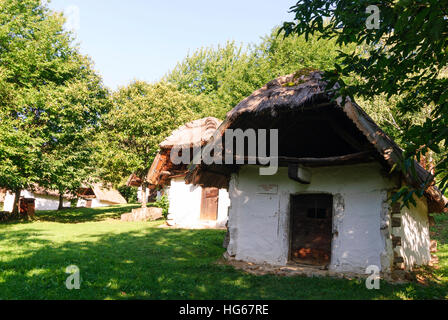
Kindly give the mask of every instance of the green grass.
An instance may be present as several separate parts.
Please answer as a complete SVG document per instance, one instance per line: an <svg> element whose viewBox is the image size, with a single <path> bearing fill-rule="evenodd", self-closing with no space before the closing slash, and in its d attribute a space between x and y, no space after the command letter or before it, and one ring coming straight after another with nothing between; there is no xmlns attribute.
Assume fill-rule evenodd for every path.
<svg viewBox="0 0 448 320"><path fill-rule="evenodd" d="M382 282L380 290L367 290L363 281L327 278L281 277L272 275L255 276L215 263L223 254L222 242L225 234L222 230L178 230L157 228L162 222L134 223L123 223L115 219L122 213L129 211L133 206L95 209L76 209L57 212L37 213L38 221L31 222L0 224L0 299L436 299L448 299L448 219L447 215L436 217L438 224L439 255L441 267L436 273L443 281L425 286L415 283L403 285L393 285ZM80 290L66 290L65 283L67 276L64 269L70 265L77 265L80 269L82 281Z"/></svg>

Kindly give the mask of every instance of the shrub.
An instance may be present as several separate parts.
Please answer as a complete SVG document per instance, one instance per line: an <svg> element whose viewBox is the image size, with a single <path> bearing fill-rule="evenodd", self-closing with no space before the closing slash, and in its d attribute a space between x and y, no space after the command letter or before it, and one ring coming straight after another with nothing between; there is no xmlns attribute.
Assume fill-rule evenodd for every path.
<svg viewBox="0 0 448 320"><path fill-rule="evenodd" d="M126 200L129 204L137 203L138 202L137 195L138 188L136 187L129 187L125 185L118 187L118 190L120 193Z"/></svg>
<svg viewBox="0 0 448 320"><path fill-rule="evenodd" d="M163 212L162 212L165 219L167 218L169 205L169 201L167 196L165 195L163 195L152 205L156 207L162 208Z"/></svg>

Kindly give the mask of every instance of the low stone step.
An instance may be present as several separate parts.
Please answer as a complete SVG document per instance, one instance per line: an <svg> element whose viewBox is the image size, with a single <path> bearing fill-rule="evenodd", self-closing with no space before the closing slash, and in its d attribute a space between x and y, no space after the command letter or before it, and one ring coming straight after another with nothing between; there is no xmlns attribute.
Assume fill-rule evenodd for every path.
<svg viewBox="0 0 448 320"><path fill-rule="evenodd" d="M153 207L149 207L147 208L143 208L133 209L131 213L123 214L121 217L121 221L131 222L142 221L152 221L160 219L163 217L163 210L160 208Z"/></svg>

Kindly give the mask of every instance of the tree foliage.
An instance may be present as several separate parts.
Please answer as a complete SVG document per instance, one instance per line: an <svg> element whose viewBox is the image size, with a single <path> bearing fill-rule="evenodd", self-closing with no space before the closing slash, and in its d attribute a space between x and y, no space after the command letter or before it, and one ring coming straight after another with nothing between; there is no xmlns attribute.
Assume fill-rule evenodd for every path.
<svg viewBox="0 0 448 320"><path fill-rule="evenodd" d="M135 173L144 181L154 158L159 149L159 144L176 128L198 117L199 110L203 110L205 102L200 97L180 91L172 85L162 82L151 84L140 81L136 81L125 87L121 88L113 94L111 100L112 108L105 119L103 131L98 138L97 145L99 150L97 162L101 167L101 176L107 180L119 184L132 173Z"/></svg>
<svg viewBox="0 0 448 320"><path fill-rule="evenodd" d="M222 119L229 110L254 91L278 76L288 74L304 68L326 69L336 63L338 47L334 41L319 40L316 35L310 43L306 42L303 36L294 36L285 39L281 36L277 37L278 31L276 27L270 35L263 38L260 44L247 46L238 45L233 42L227 42L224 46L202 48L187 57L165 76L165 80L175 85L178 89L187 91L192 94L206 96L210 101L210 107L202 111L202 114L208 116L212 115Z"/></svg>
<svg viewBox="0 0 448 320"><path fill-rule="evenodd" d="M439 155L440 160L436 165L436 170L442 190L447 186L448 174L448 162L447 158L448 148L448 78L442 75L448 64L448 26L447 1L387 0L378 1L374 4L380 9L379 29L368 29L365 24L371 12L366 12L367 3L363 1L349 1L345 0L331 1L322 0L316 1L302 0L290 9L296 14L293 22L284 22L283 29L287 35L297 34L309 37L318 33L322 39L335 39L338 45L356 44L356 49L347 53L341 52L339 56L341 60L326 76L331 82L338 81L342 85L340 95L361 96L368 100L383 95L388 98L394 97L398 99L396 106L399 118L418 113L425 116L425 120L412 123L402 131L402 141L406 151L401 170L407 171L414 165L411 159L415 156L419 159L430 150ZM362 80L346 84L342 78L358 76ZM429 115L422 112L425 108L430 110Z"/></svg>
<svg viewBox="0 0 448 320"><path fill-rule="evenodd" d="M241 45L237 45L233 42L228 42L223 46L218 46L216 49L211 47L207 48L202 48L188 56L169 73L166 75L165 80L173 84L179 89L195 95L199 95L207 98L210 102L209 106L205 109L201 111L201 115L208 116L215 116L219 118L223 118L226 112L247 95L253 91L253 88L260 86L263 80L259 76L261 67L259 63L247 49Z"/></svg>
<svg viewBox="0 0 448 320"><path fill-rule="evenodd" d="M2 97L0 104L0 185L17 193L22 189L31 188L35 184L60 190L74 190L88 163L89 155L88 142L98 125L102 114L107 111L107 91L102 86L100 77L93 71L90 60L86 57L80 54L78 47L73 44L73 35L63 30L64 18L61 14L50 11L46 5L37 0L6 0L0 2L0 90Z"/></svg>

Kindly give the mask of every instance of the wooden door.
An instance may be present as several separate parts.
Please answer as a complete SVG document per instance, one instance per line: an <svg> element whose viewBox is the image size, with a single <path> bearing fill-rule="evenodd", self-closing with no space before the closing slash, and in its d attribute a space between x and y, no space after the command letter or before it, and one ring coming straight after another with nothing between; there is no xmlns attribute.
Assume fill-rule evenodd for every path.
<svg viewBox="0 0 448 320"><path fill-rule="evenodd" d="M31 217L34 217L35 213L35 199L33 198L21 198L19 202L19 213L22 215L27 215Z"/></svg>
<svg viewBox="0 0 448 320"><path fill-rule="evenodd" d="M201 220L217 220L218 214L218 207L219 189L217 188L203 188L202 191L201 212L200 217Z"/></svg>
<svg viewBox="0 0 448 320"><path fill-rule="evenodd" d="M310 194L308 195L296 195L291 197L291 260L301 263L317 265L329 265L331 256L333 199L332 195L324 194Z"/></svg>
<svg viewBox="0 0 448 320"><path fill-rule="evenodd" d="M92 199L87 199L86 202L86 208L91 208L92 206L92 201L93 203Z"/></svg>

